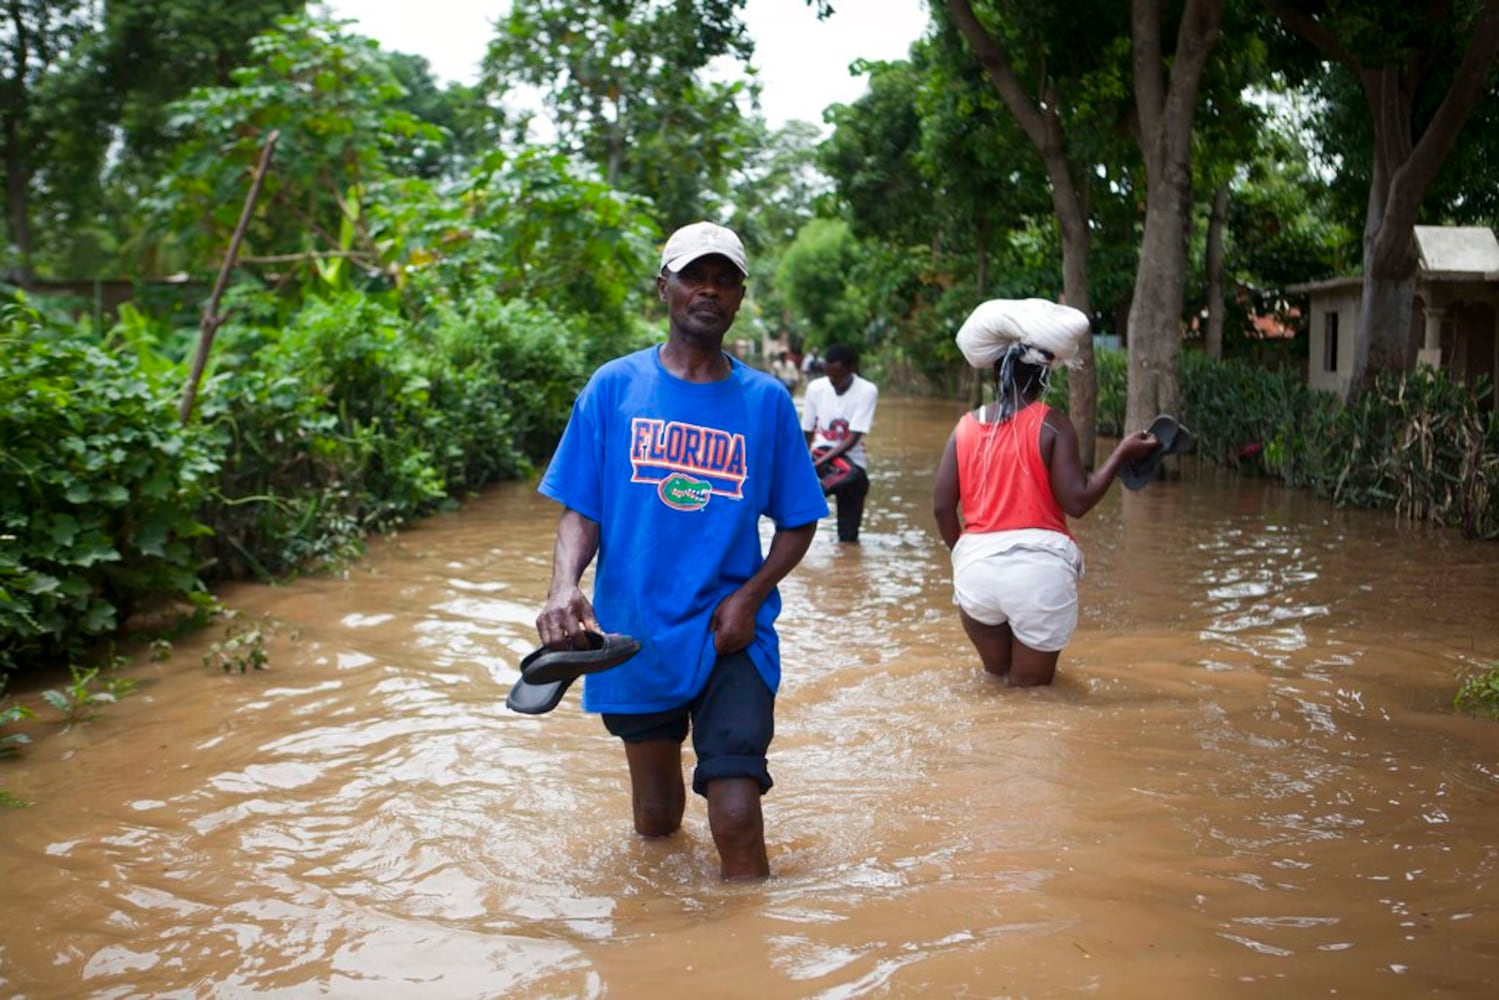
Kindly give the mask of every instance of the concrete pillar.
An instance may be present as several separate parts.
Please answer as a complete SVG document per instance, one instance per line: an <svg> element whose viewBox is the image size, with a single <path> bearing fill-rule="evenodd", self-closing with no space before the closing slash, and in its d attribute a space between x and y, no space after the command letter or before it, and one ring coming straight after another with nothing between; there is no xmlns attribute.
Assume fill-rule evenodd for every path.
<svg viewBox="0 0 1499 1000"><path fill-rule="evenodd" d="M1445 317L1445 309L1428 305L1424 309L1425 328L1424 333L1424 346L1418 353L1418 364L1425 364L1437 369L1441 369L1441 332L1442 322Z"/></svg>

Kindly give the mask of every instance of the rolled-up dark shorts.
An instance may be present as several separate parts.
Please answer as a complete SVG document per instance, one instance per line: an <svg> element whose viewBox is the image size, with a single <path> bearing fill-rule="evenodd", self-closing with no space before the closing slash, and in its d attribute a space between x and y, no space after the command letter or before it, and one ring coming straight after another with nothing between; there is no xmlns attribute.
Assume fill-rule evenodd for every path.
<svg viewBox="0 0 1499 1000"><path fill-rule="evenodd" d="M691 786L696 794L706 796L708 782L724 778L753 778L759 783L762 795L773 786L766 757L774 732L774 697L745 650L719 657L702 690L691 702L670 710L639 714L603 713L603 721L609 732L627 743L666 740L683 743L690 729L697 761Z"/></svg>

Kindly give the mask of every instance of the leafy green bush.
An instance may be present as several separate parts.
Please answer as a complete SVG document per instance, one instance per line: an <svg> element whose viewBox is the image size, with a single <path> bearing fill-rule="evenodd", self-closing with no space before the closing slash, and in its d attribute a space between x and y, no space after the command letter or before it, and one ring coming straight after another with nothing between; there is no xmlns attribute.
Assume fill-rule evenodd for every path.
<svg viewBox="0 0 1499 1000"><path fill-rule="evenodd" d="M1499 539L1499 416L1484 406L1493 389L1486 381L1473 390L1444 373L1422 365L1410 372L1385 372L1377 380L1375 389L1345 407L1334 395L1308 388L1300 371L1267 369L1239 362L1216 362L1194 351L1182 355L1182 418L1196 432L1198 453L1214 462L1279 477L1289 485L1312 490L1340 504L1367 507L1394 507L1401 516L1460 528L1467 537Z"/></svg>
<svg viewBox="0 0 1499 1000"><path fill-rule="evenodd" d="M1195 431L1197 452L1212 461L1246 469L1268 471L1297 486L1313 486L1317 464L1313 451L1326 441L1325 424L1338 408L1334 396L1307 388L1304 374L1284 368L1268 368L1239 361L1215 361L1200 352L1186 351L1181 358L1182 419ZM1263 459L1247 460L1253 454L1263 455Z"/></svg>
<svg viewBox="0 0 1499 1000"><path fill-rule="evenodd" d="M204 544L206 573L210 578L277 577L356 554L367 531L388 529L435 508L447 494L424 443L423 430L430 421L424 352L406 340L407 326L397 314L375 298L349 293L327 300L312 299L284 331L226 327L224 354L240 366L210 377L201 394L201 417L222 452L222 472L204 516L215 532Z"/></svg>
<svg viewBox="0 0 1499 1000"><path fill-rule="evenodd" d="M1099 435L1110 437L1120 437L1124 423L1127 401L1128 356L1125 351L1105 348L1095 348L1093 363L1097 381L1096 430ZM1073 377L1069 368L1058 368L1052 373L1051 386L1046 398L1049 405L1067 411L1069 396L1069 379Z"/></svg>
<svg viewBox="0 0 1499 1000"><path fill-rule="evenodd" d="M353 446L336 433L337 416L327 410L323 397L309 391L300 377L262 368L218 374L207 382L200 396L200 416L221 454L221 473L201 516L214 530L199 542L206 579L275 578L312 565L338 560L358 551L362 530L349 480L356 463Z"/></svg>
<svg viewBox="0 0 1499 1000"><path fill-rule="evenodd" d="M577 345L583 340L559 317L527 302L501 303L491 292L479 292L463 302L442 308L437 315L429 371L433 409L438 419L433 444L442 459L441 471L450 489L462 492L495 480L525 476L550 456L570 412L571 404L587 375L587 365Z"/></svg>
<svg viewBox="0 0 1499 1000"><path fill-rule="evenodd" d="M226 336L225 357L246 359L242 341L254 344L253 362L210 378L202 395L202 414L223 454L217 499L204 511L216 534L203 542L213 578L274 578L354 553L366 532L386 530L424 515L488 482L526 475L549 456L586 372L578 335L564 320L526 302L502 302L491 292L478 292L460 303L439 304L415 327L379 297L350 293L310 301L282 332L239 328Z"/></svg>
<svg viewBox="0 0 1499 1000"><path fill-rule="evenodd" d="M1095 351L1095 363L1097 374L1097 416L1099 432L1117 437L1123 433L1127 403L1128 355L1122 350L1099 349Z"/></svg>
<svg viewBox="0 0 1499 1000"><path fill-rule="evenodd" d="M190 541L209 530L194 515L218 466L201 432L179 426L176 411L177 382L145 369L133 357L113 355L49 325L22 303L0 306L0 439L0 670L38 659L71 662L93 641L114 631L137 606L201 593Z"/></svg>
<svg viewBox="0 0 1499 1000"><path fill-rule="evenodd" d="M428 370L433 362L427 345L413 338L410 326L397 312L374 297L348 291L329 299L311 299L282 334L276 350L265 352L256 362L301 378L304 393L322 401L323 409L335 418L334 433L352 449L353 465L344 469L345 485L357 500L356 513L364 530L385 530L435 509L447 494L446 485L434 464L432 427L442 419L430 405Z"/></svg>
<svg viewBox="0 0 1499 1000"><path fill-rule="evenodd" d="M1499 720L1499 661L1495 661L1464 678L1454 699L1454 708L1462 712Z"/></svg>

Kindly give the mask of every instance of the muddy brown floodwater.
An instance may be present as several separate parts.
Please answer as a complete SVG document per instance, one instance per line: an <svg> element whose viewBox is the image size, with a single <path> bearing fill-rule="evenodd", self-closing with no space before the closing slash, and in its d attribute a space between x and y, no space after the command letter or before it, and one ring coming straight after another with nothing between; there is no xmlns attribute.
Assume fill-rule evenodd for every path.
<svg viewBox="0 0 1499 1000"><path fill-rule="evenodd" d="M826 521L805 563L783 584L785 672L766 808L772 880L721 885L701 799L690 802L684 831L664 843L633 836L622 752L572 693L552 715L509 714L503 698L535 636L557 510L525 483L494 488L462 509L382 540L341 576L223 593L248 619L275 623L269 671L229 676L200 662L222 627L179 642L169 661L131 668L140 690L85 726L42 729L22 760L0 763L0 786L34 805L0 814L0 996L17 997L938 997L1490 996L1499 980L1499 725L1453 714L1450 699L1464 671L1499 656L1499 548L1397 523L1389 512L1339 511L1309 496L1186 461L1181 480L1109 495L1077 528L1088 560L1081 625L1051 689L1007 691L981 673L952 611L946 559L928 513L935 458L957 412L952 404L883 400L871 444L874 479L862 548L839 548Z"/></svg>

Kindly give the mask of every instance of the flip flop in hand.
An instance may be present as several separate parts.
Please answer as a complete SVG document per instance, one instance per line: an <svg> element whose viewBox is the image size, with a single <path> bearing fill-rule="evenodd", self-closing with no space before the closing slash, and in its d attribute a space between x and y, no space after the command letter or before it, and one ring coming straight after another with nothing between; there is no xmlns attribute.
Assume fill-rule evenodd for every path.
<svg viewBox="0 0 1499 1000"><path fill-rule="evenodd" d="M537 648L521 661L521 676L508 694L506 704L511 710L525 714L543 714L552 710L559 704L568 687L579 677L618 666L634 656L642 645L630 635L585 632L590 646L585 649L554 649L544 646Z"/></svg>

